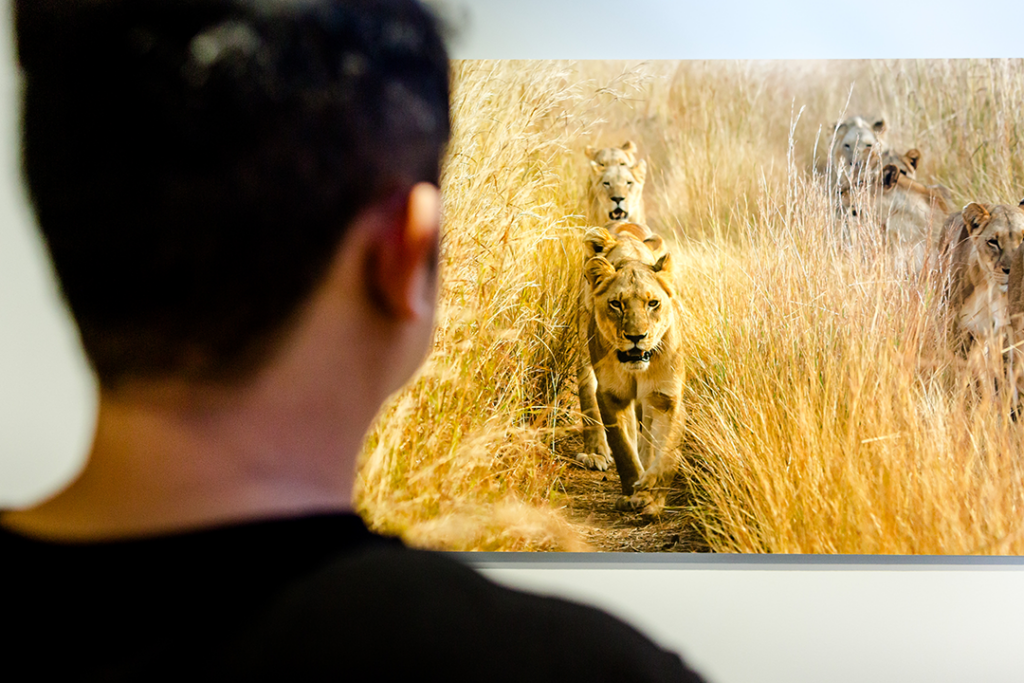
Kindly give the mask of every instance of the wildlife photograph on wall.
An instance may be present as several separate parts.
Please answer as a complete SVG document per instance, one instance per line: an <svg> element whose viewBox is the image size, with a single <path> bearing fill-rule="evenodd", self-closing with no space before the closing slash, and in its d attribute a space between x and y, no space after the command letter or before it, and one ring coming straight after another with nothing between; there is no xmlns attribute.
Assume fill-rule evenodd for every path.
<svg viewBox="0 0 1024 683"><path fill-rule="evenodd" d="M440 301L433 352L413 382L389 400L363 446L357 490L358 509L371 527L420 547L456 551L685 552L813 554L1024 555L1024 248L1024 60L693 61L455 61L452 66L452 137L445 159Z"/></svg>

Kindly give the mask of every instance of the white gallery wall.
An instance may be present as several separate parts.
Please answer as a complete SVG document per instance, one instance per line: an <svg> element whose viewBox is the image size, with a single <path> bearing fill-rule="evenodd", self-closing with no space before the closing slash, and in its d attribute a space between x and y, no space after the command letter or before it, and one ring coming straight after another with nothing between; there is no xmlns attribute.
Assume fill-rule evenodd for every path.
<svg viewBox="0 0 1024 683"><path fill-rule="evenodd" d="M892 558L624 558L496 557L483 555L469 559L494 578L509 584L595 602L641 626L660 642L681 651L712 680L721 683L911 681L1024 681L1024 662L1018 653L1024 630L1024 562L985 559L923 560ZM1024 57L1024 33L1016 21L1017 5L993 2L824 3L792 0L779 3L730 2L698 3L655 0L569 2L565 0L445 0L438 2L456 31L455 58L797 58ZM10 31L10 6L5 1L0 19L0 508L27 504L55 490L74 474L88 445L95 407L95 389L61 305L17 177L17 82Z"/></svg>
<svg viewBox="0 0 1024 683"><path fill-rule="evenodd" d="M18 82L15 64L9 0L4 1L0 18L0 507L27 503L58 488L80 466L91 435L96 393L70 320L59 301L56 286L19 179Z"/></svg>

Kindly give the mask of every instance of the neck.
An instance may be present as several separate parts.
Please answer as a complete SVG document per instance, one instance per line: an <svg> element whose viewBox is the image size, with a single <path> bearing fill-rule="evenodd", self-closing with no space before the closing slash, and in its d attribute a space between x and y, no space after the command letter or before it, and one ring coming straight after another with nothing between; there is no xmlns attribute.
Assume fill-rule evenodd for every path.
<svg viewBox="0 0 1024 683"><path fill-rule="evenodd" d="M129 396L101 392L95 436L87 463L78 477L57 496L29 510L7 513L3 524L30 535L61 540L99 540L153 535L254 519L351 510L356 458L365 432L373 416L369 409L345 405L349 387L314 393L295 389L293 374L290 386L282 386L274 376L263 377L245 391L229 392L162 387L160 391L134 392Z"/></svg>
<svg viewBox="0 0 1024 683"><path fill-rule="evenodd" d="M173 408L120 400L106 395L101 398L94 443L85 468L66 490L36 508L6 516L4 523L32 535L71 540L95 540L158 534L261 518L298 516L311 513L348 511L352 508L353 465L366 424L353 425L344 418L327 424L328 405L313 406L321 415L298 410L273 410L271 405L256 400L241 407L218 409L200 405ZM287 424L304 425L303 433Z"/></svg>

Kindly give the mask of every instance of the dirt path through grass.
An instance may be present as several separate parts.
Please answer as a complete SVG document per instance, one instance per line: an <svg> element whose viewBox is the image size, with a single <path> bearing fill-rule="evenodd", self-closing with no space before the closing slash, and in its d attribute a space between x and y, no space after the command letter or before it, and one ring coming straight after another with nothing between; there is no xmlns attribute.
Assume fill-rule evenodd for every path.
<svg viewBox="0 0 1024 683"><path fill-rule="evenodd" d="M604 472L588 470L577 464L572 458L583 442L577 435L566 439L556 446L558 456L567 462L561 482L566 498L565 516L575 525L588 544L599 552L707 552L707 548L689 520L683 494L670 497L665 511L659 519L650 520L638 514L621 512L615 509L615 503L621 494L620 483L614 469Z"/></svg>

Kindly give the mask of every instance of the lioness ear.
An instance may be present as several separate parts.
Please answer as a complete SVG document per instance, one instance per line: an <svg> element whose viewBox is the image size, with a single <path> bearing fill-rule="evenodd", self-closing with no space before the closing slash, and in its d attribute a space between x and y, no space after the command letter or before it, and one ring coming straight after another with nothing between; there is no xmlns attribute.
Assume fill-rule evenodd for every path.
<svg viewBox="0 0 1024 683"><path fill-rule="evenodd" d="M637 183L641 185L644 183L646 174L647 166L645 160L640 160L632 169L633 175Z"/></svg>
<svg viewBox="0 0 1024 683"><path fill-rule="evenodd" d="M675 296L675 289L673 281L673 275L674 265L670 254L666 252L658 260L652 268L655 273L658 280L662 286L670 296Z"/></svg>
<svg viewBox="0 0 1024 683"><path fill-rule="evenodd" d="M887 128L884 118L880 117L872 124L872 129L875 134L880 134L885 132Z"/></svg>
<svg viewBox="0 0 1024 683"><path fill-rule="evenodd" d="M903 157L904 162L913 170L916 171L920 162L922 156L920 151L915 148L912 148L905 153Z"/></svg>
<svg viewBox="0 0 1024 683"><path fill-rule="evenodd" d="M890 189L896 186L899 178L900 172L897 166L893 164L887 164L882 171L882 183L884 189Z"/></svg>
<svg viewBox="0 0 1024 683"><path fill-rule="evenodd" d="M604 171L604 166L593 160L591 160L590 163L592 171L595 176L600 176Z"/></svg>
<svg viewBox="0 0 1024 683"><path fill-rule="evenodd" d="M627 140L621 147L622 150L626 152L631 154L635 154L637 150L635 143L631 140Z"/></svg>
<svg viewBox="0 0 1024 683"><path fill-rule="evenodd" d="M847 128L847 124L843 121L838 121L835 126L833 132L835 137L840 139L845 136Z"/></svg>
<svg viewBox="0 0 1024 683"><path fill-rule="evenodd" d="M969 234L973 234L981 229L987 222L990 216L988 210L980 204L973 202L965 206L962 211L962 215Z"/></svg>
<svg viewBox="0 0 1024 683"><path fill-rule="evenodd" d="M656 255L662 253L664 250L664 242L661 236L657 235L652 235L643 240L644 244L647 245L651 252Z"/></svg>
<svg viewBox="0 0 1024 683"><path fill-rule="evenodd" d="M585 265L584 273L587 280L596 293L600 293L601 288L615 273L615 269L610 262L602 256L595 256L587 261Z"/></svg>
<svg viewBox="0 0 1024 683"><path fill-rule="evenodd" d="M669 253L664 253L652 267L653 271L657 273L671 274L673 265L671 257Z"/></svg>
<svg viewBox="0 0 1024 683"><path fill-rule="evenodd" d="M588 230L584 237L584 245L585 255L588 259L598 255L606 253L615 245L616 241L606 228L596 227Z"/></svg>
<svg viewBox="0 0 1024 683"><path fill-rule="evenodd" d="M1024 208L1024 199L1022 199L1018 206Z"/></svg>
<svg viewBox="0 0 1024 683"><path fill-rule="evenodd" d="M585 154L589 159L593 160L595 156L596 152L593 146L587 145L585 148Z"/></svg>

